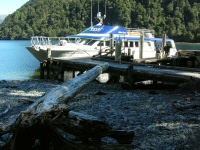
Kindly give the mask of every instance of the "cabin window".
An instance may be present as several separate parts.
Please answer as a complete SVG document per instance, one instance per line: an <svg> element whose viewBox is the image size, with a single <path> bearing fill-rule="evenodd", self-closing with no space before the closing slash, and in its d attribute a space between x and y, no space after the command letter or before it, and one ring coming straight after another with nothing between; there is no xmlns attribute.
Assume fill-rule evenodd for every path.
<svg viewBox="0 0 200 150"><path fill-rule="evenodd" d="M110 41L105 41L105 45L108 46L110 46Z"/></svg>
<svg viewBox="0 0 200 150"><path fill-rule="evenodd" d="M76 41L76 39L72 38L68 38L68 42L71 43L75 43Z"/></svg>
<svg viewBox="0 0 200 150"><path fill-rule="evenodd" d="M128 47L128 41L125 41L124 43L124 47Z"/></svg>
<svg viewBox="0 0 200 150"><path fill-rule="evenodd" d="M135 47L139 47L139 42L135 42Z"/></svg>
<svg viewBox="0 0 200 150"><path fill-rule="evenodd" d="M98 44L98 46L104 46L104 41L100 41Z"/></svg>
<svg viewBox="0 0 200 150"><path fill-rule="evenodd" d="M132 40L130 43L130 47L134 47L134 42Z"/></svg>
<svg viewBox="0 0 200 150"><path fill-rule="evenodd" d="M88 44L92 41L88 39L85 39L85 41L84 39L82 43L86 45L90 45Z"/></svg>
<svg viewBox="0 0 200 150"><path fill-rule="evenodd" d="M95 40L91 40L91 41L86 44L88 45L93 45L96 41Z"/></svg>
<svg viewBox="0 0 200 150"><path fill-rule="evenodd" d="M86 39L79 39L81 40L76 40L75 44L76 43L86 44L84 43L86 43Z"/></svg>

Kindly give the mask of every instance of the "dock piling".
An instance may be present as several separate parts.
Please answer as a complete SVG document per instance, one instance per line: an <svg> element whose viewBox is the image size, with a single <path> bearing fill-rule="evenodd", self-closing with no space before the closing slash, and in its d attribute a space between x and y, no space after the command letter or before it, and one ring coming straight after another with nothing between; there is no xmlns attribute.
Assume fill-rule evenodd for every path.
<svg viewBox="0 0 200 150"><path fill-rule="evenodd" d="M44 79L44 62L40 62L40 79Z"/></svg>
<svg viewBox="0 0 200 150"><path fill-rule="evenodd" d="M143 32L140 36L140 41L139 54L139 58L142 59L143 59L143 55L144 41L144 34Z"/></svg>
<svg viewBox="0 0 200 150"><path fill-rule="evenodd" d="M120 40L116 43L115 48L115 61L117 61L121 62L121 49L122 41Z"/></svg>
<svg viewBox="0 0 200 150"><path fill-rule="evenodd" d="M41 62L40 63L40 79L44 79L45 73L45 68L46 70L46 75L48 79L50 79L51 65L51 50L49 47L47 50L47 56L46 54L47 58L47 59Z"/></svg>
<svg viewBox="0 0 200 150"><path fill-rule="evenodd" d="M110 52L112 57L112 54L114 46L114 35L112 34L110 34Z"/></svg>
<svg viewBox="0 0 200 150"><path fill-rule="evenodd" d="M47 72L47 78L50 79L51 65L51 50L49 47L47 50L47 62L46 66Z"/></svg>

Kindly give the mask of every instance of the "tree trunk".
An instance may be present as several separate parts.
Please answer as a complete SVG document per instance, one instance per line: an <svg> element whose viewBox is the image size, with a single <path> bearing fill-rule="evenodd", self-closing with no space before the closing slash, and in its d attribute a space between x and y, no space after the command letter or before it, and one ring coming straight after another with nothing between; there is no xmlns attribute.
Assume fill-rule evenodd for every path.
<svg viewBox="0 0 200 150"><path fill-rule="evenodd" d="M94 149L126 149L134 146L131 144L134 137L134 132L129 130L129 132L121 130L114 131L110 125L105 122L105 121L93 116L72 111L70 111L66 104L79 92L87 85L108 68L108 63L106 63L97 66L83 74L53 89L48 93L44 96L39 99L34 103L25 111L21 113L17 119L11 121L9 126L0 127L1 134L8 132L13 132L13 137L10 143L6 144L2 149L18 150L37 149L37 147L44 150L48 150L53 148L55 150L62 150L67 149L71 150L76 149ZM102 145L102 141L101 141L103 137L109 137L115 139L117 142L117 144L111 145ZM68 138L67 134L76 138L74 139Z"/></svg>
<svg viewBox="0 0 200 150"><path fill-rule="evenodd" d="M38 123L43 124L47 124L56 116L54 116L56 111L59 115L60 113L59 111L62 109L67 109L67 107L66 103L67 103L78 93L86 86L92 81L96 78L108 68L108 63L103 63L91 69L85 73L73 79L68 81L57 87L52 89L51 91L39 99L31 105L23 112L21 112L20 116L14 119L11 119L8 123L1 126L0 127L0 133L12 130L12 128L19 127L27 127L31 126L37 122Z"/></svg>

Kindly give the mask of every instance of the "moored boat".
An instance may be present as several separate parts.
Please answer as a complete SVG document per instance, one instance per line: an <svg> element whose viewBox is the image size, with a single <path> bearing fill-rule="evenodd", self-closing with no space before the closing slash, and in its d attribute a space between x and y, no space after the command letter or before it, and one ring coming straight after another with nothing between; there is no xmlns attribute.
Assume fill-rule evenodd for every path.
<svg viewBox="0 0 200 150"><path fill-rule="evenodd" d="M163 43L163 38L154 38L154 31L147 29L127 28L116 26L109 26L103 24L103 18L100 12L96 15L100 22L98 24L90 27L80 33L75 35L71 35L64 37L51 37L37 36L31 37L31 46L26 47L31 54L40 62L47 58L47 49L51 49L51 58L58 58L71 59L79 57L91 57L95 55L102 54L106 54L111 53L111 55L115 55L114 47L116 42L120 41L122 42L121 49L121 54L126 55L132 56L133 59L150 58L156 58L156 46L159 45L164 47ZM164 44L168 44L170 47L170 52L167 57L172 57L176 56L177 50L173 39L164 39L165 40Z"/></svg>

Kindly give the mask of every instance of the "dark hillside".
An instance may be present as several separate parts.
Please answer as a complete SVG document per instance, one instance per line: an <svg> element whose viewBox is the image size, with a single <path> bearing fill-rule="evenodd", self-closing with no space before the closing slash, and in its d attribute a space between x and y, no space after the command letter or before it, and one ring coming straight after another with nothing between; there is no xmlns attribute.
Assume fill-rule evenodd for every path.
<svg viewBox="0 0 200 150"><path fill-rule="evenodd" d="M117 25L135 28L147 28L154 29L159 37L165 29L168 36L175 39L177 41L197 42L200 37L200 3L196 0L149 0L99 0L99 11L101 11L103 16L105 13L105 1L106 1L107 14L104 23L110 25ZM29 0L28 2L12 14L8 16L0 26L0 39L30 39L30 37L34 35L53 36L64 36L77 33L90 26L91 22L91 1L85 0ZM98 11L98 0L92 0L93 4L93 23L96 24L97 22L94 18Z"/></svg>

